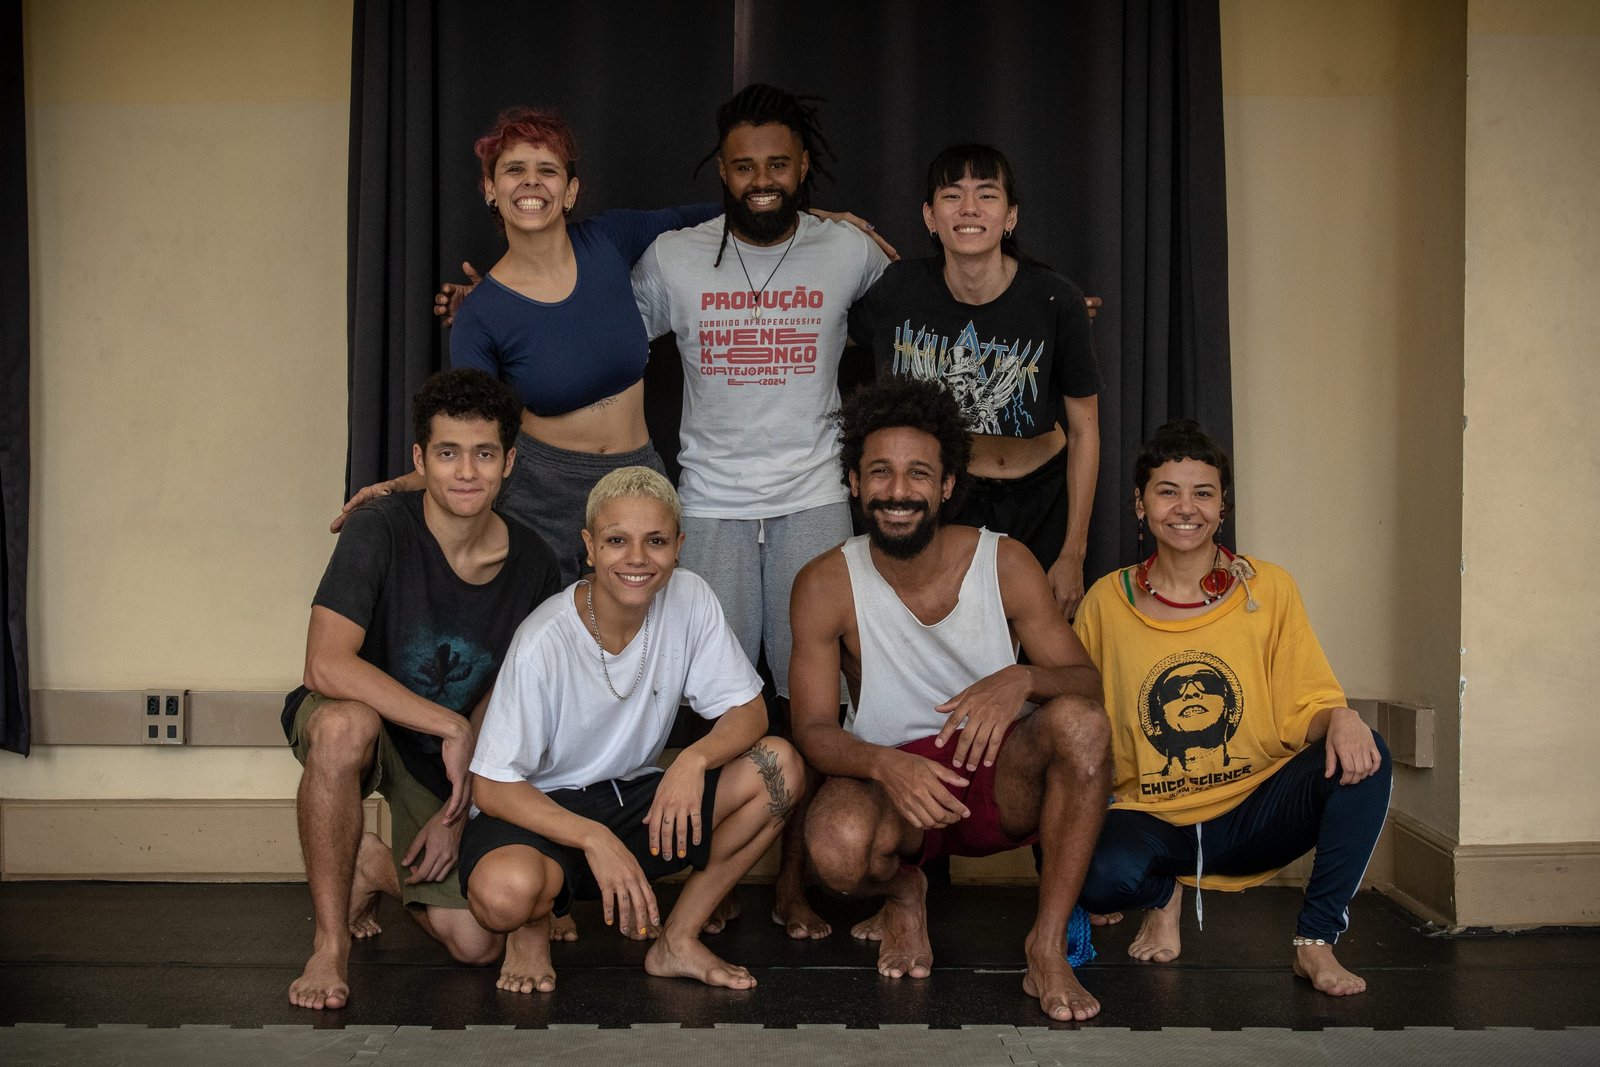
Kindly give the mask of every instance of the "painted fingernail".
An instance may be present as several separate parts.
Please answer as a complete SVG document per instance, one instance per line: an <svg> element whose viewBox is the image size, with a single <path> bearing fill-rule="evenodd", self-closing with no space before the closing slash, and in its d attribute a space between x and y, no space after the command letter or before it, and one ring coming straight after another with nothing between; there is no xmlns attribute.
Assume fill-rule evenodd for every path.
<svg viewBox="0 0 1600 1067"><path fill-rule="evenodd" d="M652 856L658 856L659 852L658 848L654 847L651 847L650 852Z"/></svg>
<svg viewBox="0 0 1600 1067"><path fill-rule="evenodd" d="M686 858L686 851L681 849L678 853L678 858Z"/></svg>

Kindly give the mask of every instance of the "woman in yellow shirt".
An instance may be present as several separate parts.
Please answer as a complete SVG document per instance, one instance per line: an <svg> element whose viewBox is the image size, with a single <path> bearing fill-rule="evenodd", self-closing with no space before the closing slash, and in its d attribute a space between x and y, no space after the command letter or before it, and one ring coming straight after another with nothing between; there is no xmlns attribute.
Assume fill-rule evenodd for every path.
<svg viewBox="0 0 1600 1067"><path fill-rule="evenodd" d="M1113 731L1114 795L1080 899L1090 912L1149 909L1129 952L1137 958L1167 963L1180 953L1181 878L1198 889L1240 889L1260 883L1314 846L1316 857L1294 937L1294 970L1323 992L1335 996L1363 992L1366 982L1340 965L1332 951L1385 819L1392 771L1386 745L1349 707L1307 619L1297 587L1286 572L1271 563L1235 555L1215 540L1231 493L1231 460L1192 420L1162 426L1135 462L1135 511L1155 540L1155 550L1145 561L1101 578L1085 597L1074 626L1101 672Z"/></svg>

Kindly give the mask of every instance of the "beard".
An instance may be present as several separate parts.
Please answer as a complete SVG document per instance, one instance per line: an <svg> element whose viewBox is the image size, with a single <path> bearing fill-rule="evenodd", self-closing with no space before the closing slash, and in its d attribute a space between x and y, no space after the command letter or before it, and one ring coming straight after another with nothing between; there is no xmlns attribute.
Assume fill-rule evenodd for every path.
<svg viewBox="0 0 1600 1067"><path fill-rule="evenodd" d="M781 239L797 224L798 212L796 200L781 188L765 189L759 192L778 194L779 202L775 208L759 212L750 209L743 198L734 197L725 184L723 190L724 207L730 223L736 234L752 243L760 245L771 244Z"/></svg>
<svg viewBox="0 0 1600 1067"><path fill-rule="evenodd" d="M893 559L908 560L915 558L930 545L940 523L938 512L930 514L927 504L920 500L872 500L865 507L866 524L871 543ZM922 513L922 519L908 532L896 535L885 532L875 520L875 512L890 509L907 509Z"/></svg>

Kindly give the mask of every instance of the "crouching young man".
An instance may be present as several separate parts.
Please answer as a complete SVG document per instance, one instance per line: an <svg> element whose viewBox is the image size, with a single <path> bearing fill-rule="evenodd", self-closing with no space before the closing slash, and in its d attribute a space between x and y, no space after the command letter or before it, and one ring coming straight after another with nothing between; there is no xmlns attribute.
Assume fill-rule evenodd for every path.
<svg viewBox="0 0 1600 1067"><path fill-rule="evenodd" d="M517 630L488 708L471 765L477 813L470 819L462 842L461 881L472 912L486 928L506 933L527 930L509 946L498 987L517 992L550 992L555 986L548 930L552 916L565 915L574 899L600 899L605 921L639 933L662 927L644 962L650 975L694 978L711 985L750 989L756 981L747 969L719 959L698 938L714 907L774 842L804 787L803 765L790 744L764 734L767 721L760 680L728 627L714 594L698 575L676 569L682 538L678 497L664 477L644 467L628 467L606 474L590 493L583 539L594 574L546 601ZM662 772L656 766L682 701L716 725ZM664 925L650 882L688 866L695 868Z"/></svg>
<svg viewBox="0 0 1600 1067"><path fill-rule="evenodd" d="M1042 848L1038 911L1025 943L1025 990L1053 1020L1085 1020L1099 1012L1099 1002L1078 983L1064 956L1064 934L1103 815L1109 780L1109 730L1097 672L1056 605L1044 571L1026 547L992 531L941 524L940 516L965 472L970 433L953 398L935 382L893 379L857 391L840 411L841 465L870 532L816 558L801 571L792 594L792 709L796 741L812 767L828 777L813 799L804 829L808 851L820 882L835 892L884 895L878 970L888 977L925 978L932 966L921 864L940 855L987 855L1038 840ZM849 682L855 714L842 728L837 719L837 679L841 665ZM1028 666L1016 662L1017 641L1027 654Z"/></svg>
<svg viewBox="0 0 1600 1067"><path fill-rule="evenodd" d="M310 1008L342 1008L348 999L349 939L379 932L373 913L380 892L400 897L421 926L462 962L485 965L500 957L503 938L480 927L467 910L453 871L470 794L467 767L473 747L473 727L515 628L559 583L553 554L533 532L496 514L491 506L513 462L521 406L505 386L478 370L454 370L429 377L413 400L414 462L425 488L375 499L350 514L312 604L303 685L285 700L284 728L304 769L297 797L298 824L315 918L314 951L288 992L291 1003ZM392 813L393 847L362 831L362 798L375 790L385 797Z"/></svg>

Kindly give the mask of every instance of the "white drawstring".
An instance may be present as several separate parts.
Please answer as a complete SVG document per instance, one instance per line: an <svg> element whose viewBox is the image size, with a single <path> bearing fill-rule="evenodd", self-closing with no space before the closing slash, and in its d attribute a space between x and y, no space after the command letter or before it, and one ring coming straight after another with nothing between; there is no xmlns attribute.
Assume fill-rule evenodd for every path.
<svg viewBox="0 0 1600 1067"><path fill-rule="evenodd" d="M612 779L610 783L613 787L614 792L618 800L619 807L623 807L624 803L620 788L616 780Z"/></svg>
<svg viewBox="0 0 1600 1067"><path fill-rule="evenodd" d="M765 545L765 519L758 519L758 536L757 541L758 545Z"/></svg>
<svg viewBox="0 0 1600 1067"><path fill-rule="evenodd" d="M1203 909L1201 885L1203 870L1203 823L1195 823L1196 833L1196 844L1197 852L1195 878L1195 908L1199 929L1203 931Z"/></svg>

